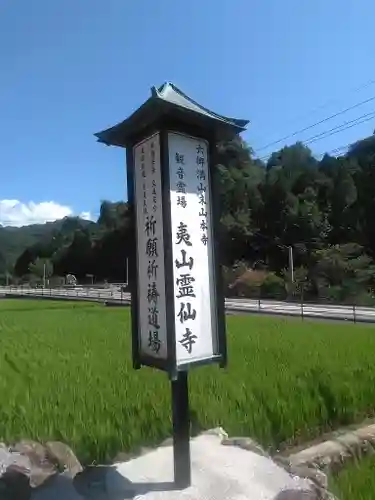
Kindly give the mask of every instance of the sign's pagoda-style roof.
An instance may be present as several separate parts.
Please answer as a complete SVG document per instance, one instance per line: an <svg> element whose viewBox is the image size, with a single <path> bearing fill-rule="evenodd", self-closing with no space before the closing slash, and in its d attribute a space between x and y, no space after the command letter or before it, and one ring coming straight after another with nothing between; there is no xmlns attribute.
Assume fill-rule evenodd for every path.
<svg viewBox="0 0 375 500"><path fill-rule="evenodd" d="M163 118L167 118L170 123L183 123L188 125L193 128L196 127L202 129L210 130L218 140L235 135L245 130L248 121L240 119L230 118L220 115L204 107L196 102L171 83L165 83L159 88L153 87L151 90L151 97L132 114L125 120L110 128L95 134L99 142L109 145L113 145L125 147L133 141L131 139Z"/></svg>

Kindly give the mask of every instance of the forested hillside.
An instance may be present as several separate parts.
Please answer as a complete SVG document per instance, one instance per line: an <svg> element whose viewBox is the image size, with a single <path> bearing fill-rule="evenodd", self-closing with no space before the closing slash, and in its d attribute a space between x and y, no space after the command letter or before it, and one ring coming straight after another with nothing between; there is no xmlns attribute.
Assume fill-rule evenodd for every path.
<svg viewBox="0 0 375 500"><path fill-rule="evenodd" d="M54 237L55 233L61 231L68 232L76 228L93 224L88 221L75 218L70 218L70 222L66 223L66 219L53 222L49 222L44 224L36 224L20 227L2 227L0 223L0 275L4 273L7 269L11 272L17 259L25 249L34 245L39 242L48 242Z"/></svg>
<svg viewBox="0 0 375 500"><path fill-rule="evenodd" d="M216 185L222 208L221 231L222 262L225 278L233 293L253 295L254 279L264 295L282 296L292 292L288 271L288 246L293 248L296 287L303 288L305 295L319 299L371 303L375 282L375 134L351 146L346 155L337 158L327 155L318 161L308 148L301 143L286 147L272 154L265 164L255 159L251 149L239 139L219 146L219 163L216 169ZM91 273L99 280L123 281L126 277L126 259L130 245L128 205L124 203L102 202L98 222L89 224L76 218L69 218L57 223L18 229L0 228L0 269L4 274L6 265L12 275L19 278L30 273L30 266L38 257L50 260L56 275L74 274L81 280Z"/></svg>

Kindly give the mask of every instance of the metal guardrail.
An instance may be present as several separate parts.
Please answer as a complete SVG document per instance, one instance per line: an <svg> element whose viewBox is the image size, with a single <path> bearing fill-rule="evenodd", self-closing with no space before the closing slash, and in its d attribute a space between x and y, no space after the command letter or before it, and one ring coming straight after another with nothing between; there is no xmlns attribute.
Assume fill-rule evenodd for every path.
<svg viewBox="0 0 375 500"><path fill-rule="evenodd" d="M249 299L227 298L225 302L227 312L242 313L253 313L273 315L305 317L358 322L375 323L375 308L326 304L315 304L268 300L257 300ZM58 288L47 288L12 287L0 287L0 292L8 296L33 296L37 298L51 298L71 300L96 301L117 304L130 304L131 298L130 294L123 291L122 286L109 286L108 288L82 287L78 287L66 289Z"/></svg>
<svg viewBox="0 0 375 500"><path fill-rule="evenodd" d="M58 288L41 288L19 287L10 286L6 287L0 287L0 293L2 292L7 295L14 295L42 297L64 297L73 299L76 298L98 300L113 299L111 300L123 301L127 302L130 298L130 294L125 292L119 288L115 290L112 288L96 288L80 287Z"/></svg>

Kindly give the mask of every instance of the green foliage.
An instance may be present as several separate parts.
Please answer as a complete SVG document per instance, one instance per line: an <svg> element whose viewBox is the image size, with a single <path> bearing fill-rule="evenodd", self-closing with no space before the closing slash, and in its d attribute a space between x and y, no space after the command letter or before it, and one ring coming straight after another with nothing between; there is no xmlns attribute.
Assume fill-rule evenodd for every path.
<svg viewBox="0 0 375 500"><path fill-rule="evenodd" d="M375 477L374 473L375 465L375 457L371 454L370 456L364 457L360 461L355 460L345 465L346 466L336 474L331 474L329 482L330 490L342 500L373 500L375 497Z"/></svg>
<svg viewBox="0 0 375 500"><path fill-rule="evenodd" d="M61 234L68 235L74 228L81 227L87 227L96 226L92 222L83 220L76 217L67 217L63 219L55 222L49 222L45 224L37 224L21 227L2 227L0 224L0 251L6 259L7 265L13 267L20 256L26 249L34 249L34 256L50 256L50 251L48 247L54 243L61 244L56 239L56 234ZM27 273L28 264L21 274L20 275ZM41 255L46 252L49 255Z"/></svg>
<svg viewBox="0 0 375 500"><path fill-rule="evenodd" d="M44 278L42 277L48 278L52 276L53 274L53 266L52 262L48 259L43 259L38 257L31 265L30 263L29 269L30 273L34 275L39 278Z"/></svg>
<svg viewBox="0 0 375 500"><path fill-rule="evenodd" d="M7 259L8 268L12 268L12 273L16 276L21 277L29 273L29 266L38 258L45 258L53 260L55 253L62 250L71 244L75 231L85 229L91 231L95 224L92 222L83 220L76 217L67 217L63 219L52 223L27 226L18 228L12 227L0 227L0 247Z"/></svg>
<svg viewBox="0 0 375 500"><path fill-rule="evenodd" d="M121 308L104 308L98 304L21 300L2 300L0 304L0 396L1 402L0 441L11 442L26 437L43 442L49 439L62 440L72 445L84 463L111 459L117 451L130 451L142 446L156 444L171 434L170 407L170 388L166 375L150 369L133 370L131 360L130 318L128 310ZM249 316L233 316L228 318L229 366L226 371L210 366L190 373L193 425L195 430L222 426L232 435L251 435L268 448L275 449L317 437L320 433L349 423L358 422L375 412L375 374L373 368L373 354L375 347L373 328L359 325L301 321Z"/></svg>
<svg viewBox="0 0 375 500"><path fill-rule="evenodd" d="M7 268L7 264L5 255L0 251L0 274L5 274Z"/></svg>
<svg viewBox="0 0 375 500"><path fill-rule="evenodd" d="M324 249L314 251L312 255L312 259L315 263L311 269L310 276L320 296L326 298L330 297L334 300L343 301L348 300L355 303L357 295L364 292L370 292L375 279L375 267L371 258L363 252L363 248L357 244L351 243L340 245L331 245Z"/></svg>
<svg viewBox="0 0 375 500"><path fill-rule="evenodd" d="M309 148L300 143L284 147L272 154L266 164L255 158L252 150L240 137L217 145L217 164L214 170L214 190L222 210L219 240L225 281L228 291L239 276L234 268L239 261L245 262L248 269L262 269L275 274L274 283L282 276L287 283L288 296L293 296L302 286L308 298L351 301L358 296L367 301L374 293L375 225L373 221L375 210L375 137L371 136L353 145L347 154L338 158L325 155L319 162L313 155ZM29 267L38 257L51 259L56 275L74 274L80 282L87 280L87 275L94 275L96 281L124 281L126 277L126 259L134 243L131 239L131 209L126 203L105 201L101 203L100 213L97 223L89 223L76 218L67 218L56 223L22 228L0 228L0 275L9 272L14 276L22 277L29 272ZM288 246L293 248L295 269L300 268L308 271L304 281L293 286L284 274L288 264ZM274 288L277 296L281 296L283 286L265 285L265 293L268 297Z"/></svg>
<svg viewBox="0 0 375 500"><path fill-rule="evenodd" d="M282 300L286 298L286 288L284 279L278 276L274 273L270 272L265 276L264 280L261 285L261 294L262 298L266 298Z"/></svg>

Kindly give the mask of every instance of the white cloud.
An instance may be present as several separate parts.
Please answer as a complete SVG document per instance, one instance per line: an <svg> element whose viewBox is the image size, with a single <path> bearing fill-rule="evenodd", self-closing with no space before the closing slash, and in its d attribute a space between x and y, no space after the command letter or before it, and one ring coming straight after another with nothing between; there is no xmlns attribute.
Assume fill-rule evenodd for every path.
<svg viewBox="0 0 375 500"><path fill-rule="evenodd" d="M92 216L91 216L90 212L81 212L79 215L80 218L86 220L92 220Z"/></svg>
<svg viewBox="0 0 375 500"><path fill-rule="evenodd" d="M62 205L52 201L48 201L39 203L30 202L24 203L18 200L0 200L0 224L4 226L16 226L18 227L26 225L42 223L53 221L69 216L75 215L71 207ZM82 212L79 216L87 220L91 220L91 214L88 212Z"/></svg>

